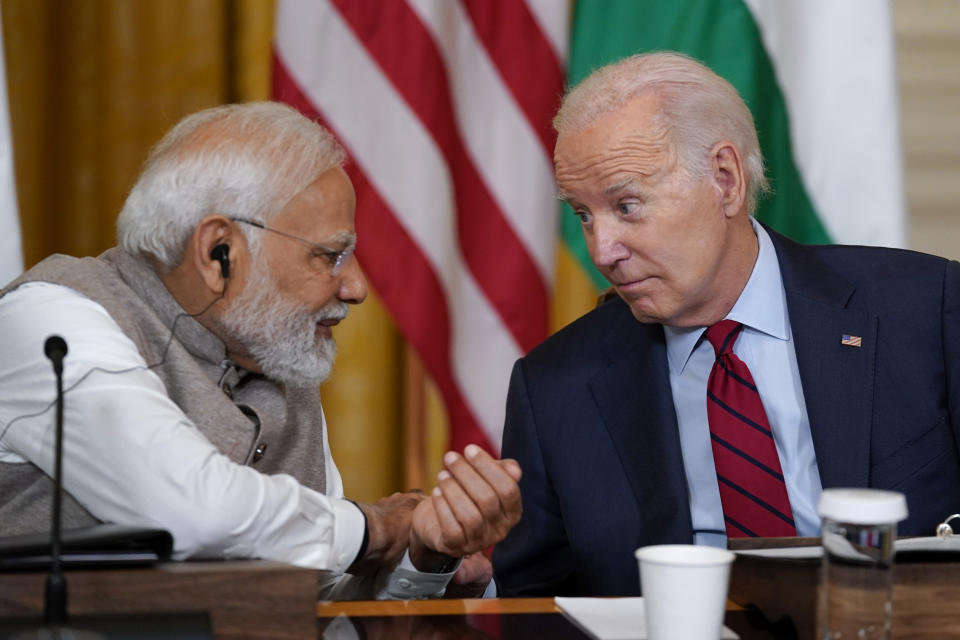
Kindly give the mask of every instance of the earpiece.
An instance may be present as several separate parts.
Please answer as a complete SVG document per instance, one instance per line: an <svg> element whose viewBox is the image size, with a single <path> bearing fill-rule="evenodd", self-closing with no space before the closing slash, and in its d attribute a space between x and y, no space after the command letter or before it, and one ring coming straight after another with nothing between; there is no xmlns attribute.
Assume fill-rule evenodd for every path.
<svg viewBox="0 0 960 640"><path fill-rule="evenodd" d="M211 251L210 255L211 259L218 261L220 265L222 277L227 280L230 276L229 245L225 244L217 244Z"/></svg>

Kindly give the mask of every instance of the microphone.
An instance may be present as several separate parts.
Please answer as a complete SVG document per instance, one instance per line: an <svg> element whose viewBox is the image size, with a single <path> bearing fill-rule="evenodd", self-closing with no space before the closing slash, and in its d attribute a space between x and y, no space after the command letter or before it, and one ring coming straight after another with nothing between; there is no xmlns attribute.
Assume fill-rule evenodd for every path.
<svg viewBox="0 0 960 640"><path fill-rule="evenodd" d="M51 569L46 582L44 619L48 623L63 623L66 618L67 589L61 566L61 500L62 488L61 479L63 432L63 359L68 351L66 343L63 338L57 335L50 335L44 343L44 354L51 360L56 378L57 397L56 412L56 425L54 467L54 491L52 511L51 540Z"/></svg>
<svg viewBox="0 0 960 640"><path fill-rule="evenodd" d="M63 368L63 359L68 352L67 345L63 338L57 335L51 335L46 340L44 346L44 352L47 358L51 360L56 375L61 376Z"/></svg>

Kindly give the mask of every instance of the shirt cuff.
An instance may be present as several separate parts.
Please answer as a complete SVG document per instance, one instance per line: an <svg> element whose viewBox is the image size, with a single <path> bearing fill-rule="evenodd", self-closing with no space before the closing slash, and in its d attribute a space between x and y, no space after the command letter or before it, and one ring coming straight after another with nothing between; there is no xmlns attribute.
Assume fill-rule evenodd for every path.
<svg viewBox="0 0 960 640"><path fill-rule="evenodd" d="M366 528L366 520L360 508L348 500L342 499L330 499L333 509L334 535L334 551L330 570L337 573L344 573L356 559L361 546Z"/></svg>
<svg viewBox="0 0 960 640"><path fill-rule="evenodd" d="M484 598L494 598L498 597L498 591L495 579L491 579L484 592L481 597Z"/></svg>
<svg viewBox="0 0 960 640"><path fill-rule="evenodd" d="M407 550L400 562L389 574L384 584L378 591L377 599L398 599L433 598L442 597L449 582L460 566L460 559L449 573L434 573L422 572L416 569L409 556L409 550Z"/></svg>

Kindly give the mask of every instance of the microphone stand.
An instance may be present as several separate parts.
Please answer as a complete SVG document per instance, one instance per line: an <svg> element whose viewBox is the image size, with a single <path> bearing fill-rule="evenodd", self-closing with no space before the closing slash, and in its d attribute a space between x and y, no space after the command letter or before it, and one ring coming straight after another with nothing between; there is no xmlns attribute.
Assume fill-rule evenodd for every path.
<svg viewBox="0 0 960 640"><path fill-rule="evenodd" d="M46 582L44 619L46 623L60 624L66 621L67 587L61 566L61 511L62 477L63 413L64 400L63 391L63 359L67 352L67 345L61 337L52 334L45 342L45 353L52 363L56 379L57 398L56 405L56 421L54 467L54 490L52 512L51 541L51 569Z"/></svg>
<svg viewBox="0 0 960 640"><path fill-rule="evenodd" d="M167 640L173 638L205 640L213 638L208 614L189 612L179 613L91 615L75 617L67 628L67 584L62 570L61 519L63 419L64 394L63 389L63 359L68 351L66 343L60 336L50 335L44 343L44 353L51 360L56 378L57 399L56 408L54 464L54 487L51 534L51 568L45 584L44 626L37 629L35 620L0 620L0 638L11 638L15 640L97 640L113 638L154 638Z"/></svg>

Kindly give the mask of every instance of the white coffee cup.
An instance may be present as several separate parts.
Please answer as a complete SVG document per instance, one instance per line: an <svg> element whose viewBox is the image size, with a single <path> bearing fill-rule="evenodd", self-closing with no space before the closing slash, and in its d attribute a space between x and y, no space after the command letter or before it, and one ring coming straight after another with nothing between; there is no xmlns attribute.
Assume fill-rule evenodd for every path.
<svg viewBox="0 0 960 640"><path fill-rule="evenodd" d="M635 553L639 565L647 628L647 638L651 640L713 640L721 637L731 564L736 556L729 551L712 547L695 545L656 545L640 548Z"/></svg>

